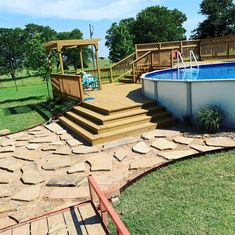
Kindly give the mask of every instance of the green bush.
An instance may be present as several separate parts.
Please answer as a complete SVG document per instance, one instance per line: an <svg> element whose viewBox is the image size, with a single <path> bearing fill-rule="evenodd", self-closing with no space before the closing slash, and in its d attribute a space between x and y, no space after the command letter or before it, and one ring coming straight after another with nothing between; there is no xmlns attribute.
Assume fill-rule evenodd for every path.
<svg viewBox="0 0 235 235"><path fill-rule="evenodd" d="M212 106L207 106L203 107L200 109L197 117L198 121L198 125L201 131L209 133L215 133L219 132L221 128L223 112L222 112L221 108L215 105L210 105Z"/></svg>

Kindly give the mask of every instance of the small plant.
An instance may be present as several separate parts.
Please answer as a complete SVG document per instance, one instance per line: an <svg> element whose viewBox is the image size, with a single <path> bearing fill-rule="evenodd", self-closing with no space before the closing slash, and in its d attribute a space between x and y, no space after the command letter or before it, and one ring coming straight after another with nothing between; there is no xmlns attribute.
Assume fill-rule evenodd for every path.
<svg viewBox="0 0 235 235"><path fill-rule="evenodd" d="M210 105L212 106L206 106L201 108L199 112L197 117L198 121L198 124L201 131L209 133L215 133L219 132L221 128L223 112L222 112L221 108L215 105Z"/></svg>

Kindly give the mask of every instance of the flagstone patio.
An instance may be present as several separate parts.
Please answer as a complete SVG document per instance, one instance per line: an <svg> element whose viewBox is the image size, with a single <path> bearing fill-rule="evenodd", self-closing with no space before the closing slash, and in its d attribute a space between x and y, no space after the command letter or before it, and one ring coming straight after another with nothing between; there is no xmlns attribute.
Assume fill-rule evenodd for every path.
<svg viewBox="0 0 235 235"><path fill-rule="evenodd" d="M58 209L84 200L88 198L89 194L86 177L92 174L100 186L102 190L113 190L113 195L118 194L118 189L137 176L154 167L159 166L173 160L185 157L193 154L215 150L225 147L235 147L235 139L227 137L220 137L212 138L208 135L206 136L200 135L195 138L186 136L179 130L155 130L148 133L144 133L140 136L130 137L101 145L93 147L86 146L81 142L68 133L56 123L53 123L45 126L39 126L29 130L14 134L0 137L0 227L2 227Z"/></svg>

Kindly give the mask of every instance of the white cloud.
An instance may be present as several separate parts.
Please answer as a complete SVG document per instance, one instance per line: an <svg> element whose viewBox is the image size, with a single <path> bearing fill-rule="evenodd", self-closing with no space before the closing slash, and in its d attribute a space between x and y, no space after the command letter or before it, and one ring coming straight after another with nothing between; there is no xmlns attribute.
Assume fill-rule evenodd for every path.
<svg viewBox="0 0 235 235"><path fill-rule="evenodd" d="M127 17L135 16L137 12L145 7L159 3L161 1L147 0L149 1L143 0L100 0L102 1L96 0L18 0L14 1L8 0L0 0L0 11L7 12L15 13L33 16L42 17L47 17L84 20L93 20L95 21L105 19L115 20Z"/></svg>

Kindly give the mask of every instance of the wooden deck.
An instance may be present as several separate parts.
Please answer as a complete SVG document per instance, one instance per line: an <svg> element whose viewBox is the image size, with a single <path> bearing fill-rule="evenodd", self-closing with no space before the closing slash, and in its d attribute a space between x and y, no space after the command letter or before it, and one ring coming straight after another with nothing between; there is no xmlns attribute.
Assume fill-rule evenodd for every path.
<svg viewBox="0 0 235 235"><path fill-rule="evenodd" d="M104 110L107 110L107 112L113 112L135 107L146 104L154 101L152 100L147 98L142 95L141 84L135 84L115 83L111 83L113 84L108 84L102 85L102 90L92 91L88 91L89 95L89 97L94 98L94 100L85 101L85 104L90 104L98 108L100 108ZM88 95L85 96L88 97Z"/></svg>
<svg viewBox="0 0 235 235"><path fill-rule="evenodd" d="M110 234L106 230L103 224L102 224L100 216L93 206L92 203L88 202L77 206L75 206L59 211L35 219L15 226L4 230L0 230L0 235L60 235L105 235Z"/></svg>
<svg viewBox="0 0 235 235"><path fill-rule="evenodd" d="M88 91L87 100L74 107L74 108L59 118L60 123L78 135L82 139L90 145L100 144L133 135L140 134L140 133L150 131L156 128L160 128L172 126L176 120L171 114L162 107L158 106L156 102L143 96L140 84L133 84L113 83L113 84L102 85L102 90L92 91Z"/></svg>

